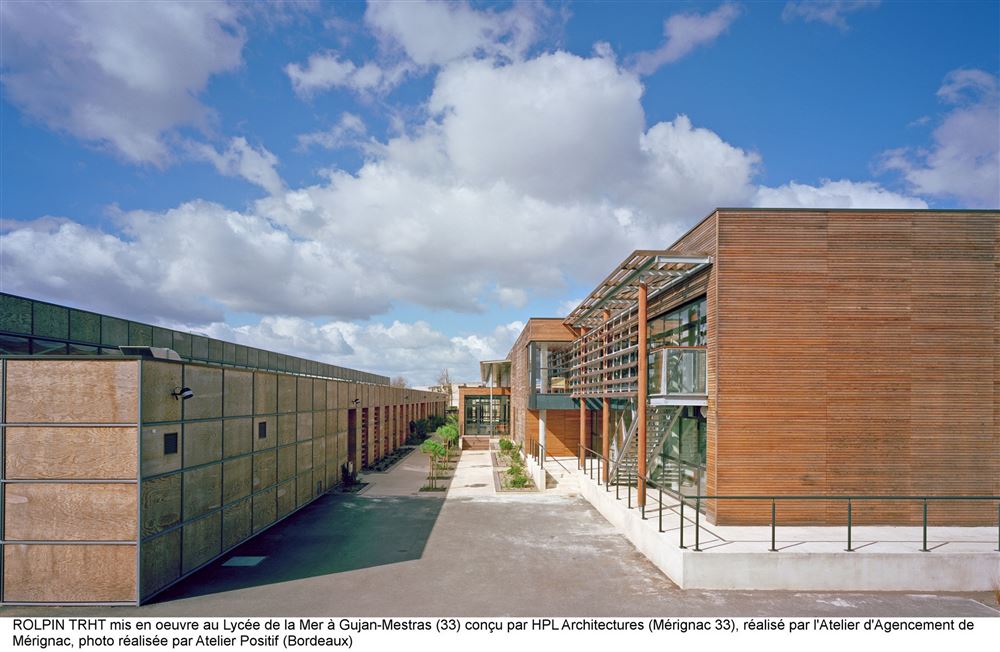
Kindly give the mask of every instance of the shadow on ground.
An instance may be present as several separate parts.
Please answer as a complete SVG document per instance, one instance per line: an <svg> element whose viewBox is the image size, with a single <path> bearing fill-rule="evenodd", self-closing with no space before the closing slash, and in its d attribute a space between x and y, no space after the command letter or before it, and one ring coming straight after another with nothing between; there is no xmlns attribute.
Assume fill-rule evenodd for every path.
<svg viewBox="0 0 1000 652"><path fill-rule="evenodd" d="M204 568L155 597L150 603L156 603L326 575L420 559L444 502L444 497L370 497L332 493L324 496L271 528L239 546ZM265 557L256 566L224 566L232 557Z"/></svg>

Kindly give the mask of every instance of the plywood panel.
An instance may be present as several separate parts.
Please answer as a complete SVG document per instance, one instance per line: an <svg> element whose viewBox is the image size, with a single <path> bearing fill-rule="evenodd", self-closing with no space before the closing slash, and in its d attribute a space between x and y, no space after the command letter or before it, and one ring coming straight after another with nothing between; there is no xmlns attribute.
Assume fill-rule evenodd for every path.
<svg viewBox="0 0 1000 652"><path fill-rule="evenodd" d="M277 463L278 481L281 482L294 477L295 473L297 446L291 445L292 446L281 447L277 449Z"/></svg>
<svg viewBox="0 0 1000 652"><path fill-rule="evenodd" d="M6 477L13 479L132 479L136 478L137 452L137 428L87 427L58 427L36 426L32 427L7 427L6 432Z"/></svg>
<svg viewBox="0 0 1000 652"><path fill-rule="evenodd" d="M313 379L313 391L312 410L327 410L326 403L327 393L326 388L328 381L317 379Z"/></svg>
<svg viewBox="0 0 1000 652"><path fill-rule="evenodd" d="M258 532L272 523L276 520L276 488L271 488L252 497L253 511L253 533Z"/></svg>
<svg viewBox="0 0 1000 652"><path fill-rule="evenodd" d="M222 467L220 463L184 472L183 485L183 520L189 520L221 506Z"/></svg>
<svg viewBox="0 0 1000 652"><path fill-rule="evenodd" d="M312 468L312 442L304 442L297 445L297 465L296 463L297 472L300 473L305 470Z"/></svg>
<svg viewBox="0 0 1000 652"><path fill-rule="evenodd" d="M136 597L136 547L132 545L9 544L4 546L4 600L11 602L134 602Z"/></svg>
<svg viewBox="0 0 1000 652"><path fill-rule="evenodd" d="M321 437L313 439L313 466L321 466L326 464L326 451L327 437Z"/></svg>
<svg viewBox="0 0 1000 652"><path fill-rule="evenodd" d="M181 424L170 424L165 426L145 427L142 431L141 464L143 477L179 470L182 465L183 433ZM165 454L165 439L172 434L176 434L177 438L176 452Z"/></svg>
<svg viewBox="0 0 1000 652"><path fill-rule="evenodd" d="M141 390L142 410L143 423L177 421L181 419L181 402L171 394L176 388L182 386L182 364L174 363L142 360L142 386Z"/></svg>
<svg viewBox="0 0 1000 652"><path fill-rule="evenodd" d="M166 586L180 577L181 556L181 531L177 529L149 540L142 543L141 566L141 590L143 598Z"/></svg>
<svg viewBox="0 0 1000 652"><path fill-rule="evenodd" d="M296 377L285 374L278 375L278 412L283 413L296 412Z"/></svg>
<svg viewBox="0 0 1000 652"><path fill-rule="evenodd" d="M313 399L313 379L300 377L295 380L297 380L297 406L296 408L299 412L313 409L312 401Z"/></svg>
<svg viewBox="0 0 1000 652"><path fill-rule="evenodd" d="M220 460L222 456L223 421L185 422L184 427L183 445L184 455L183 462L185 467L203 464Z"/></svg>
<svg viewBox="0 0 1000 652"><path fill-rule="evenodd" d="M254 372L254 413L259 415L264 414L271 414L277 412L277 375L270 373Z"/></svg>
<svg viewBox="0 0 1000 652"><path fill-rule="evenodd" d="M227 508L223 511L223 534L222 549L229 549L247 538L251 535L252 515L252 502L249 498Z"/></svg>
<svg viewBox="0 0 1000 652"><path fill-rule="evenodd" d="M282 414L277 417L278 433L277 439L279 445L283 445L292 443L296 441L296 424L297 418L295 414Z"/></svg>
<svg viewBox="0 0 1000 652"><path fill-rule="evenodd" d="M221 553L221 512L215 512L204 518L183 525L182 573L188 573Z"/></svg>
<svg viewBox="0 0 1000 652"><path fill-rule="evenodd" d="M255 492L275 484L277 476L276 473L276 451L272 449L267 451L260 452L253 454L253 466L252 489Z"/></svg>
<svg viewBox="0 0 1000 652"><path fill-rule="evenodd" d="M143 481L141 489L142 513L142 537L148 537L179 523L181 518L181 492L182 478L181 474L177 473L149 480Z"/></svg>
<svg viewBox="0 0 1000 652"><path fill-rule="evenodd" d="M313 491L312 472L308 471L297 476L296 481L296 506L299 507L305 504L311 500L313 496Z"/></svg>
<svg viewBox="0 0 1000 652"><path fill-rule="evenodd" d="M254 419L252 432L253 448L256 451L274 447L278 438L277 433L277 417L258 417ZM264 424L263 437L261 437L261 424Z"/></svg>
<svg viewBox="0 0 1000 652"><path fill-rule="evenodd" d="M6 485L4 500L4 532L7 540L96 541L136 540L137 493L135 484L18 483Z"/></svg>
<svg viewBox="0 0 1000 652"><path fill-rule="evenodd" d="M249 455L237 459L225 461L223 465L223 504L227 504L249 495L251 491L252 477L252 459Z"/></svg>
<svg viewBox="0 0 1000 652"><path fill-rule="evenodd" d="M194 398L182 401L184 419L218 418L222 416L222 387L223 373L221 368L187 364L184 368L184 385L194 391Z"/></svg>
<svg viewBox="0 0 1000 652"><path fill-rule="evenodd" d="M232 457L249 453L253 450L254 444L253 439L254 435L253 424L253 419L248 418L246 419L229 419L225 420L223 428L223 457Z"/></svg>
<svg viewBox="0 0 1000 652"><path fill-rule="evenodd" d="M6 418L9 423L134 423L138 422L139 392L138 381L139 363L135 361L86 360L82 361L52 360L11 360L7 362L6 383Z"/></svg>
<svg viewBox="0 0 1000 652"><path fill-rule="evenodd" d="M297 428L296 437L299 442L310 439L313 437L313 414L301 412L297 416Z"/></svg>
<svg viewBox="0 0 1000 652"><path fill-rule="evenodd" d="M293 510L295 506L295 480L293 479L278 485L276 494L277 502L277 514L278 518L285 516Z"/></svg>
<svg viewBox="0 0 1000 652"><path fill-rule="evenodd" d="M253 414L253 374L249 371L226 369L224 373L224 389L223 412L224 416L249 416Z"/></svg>

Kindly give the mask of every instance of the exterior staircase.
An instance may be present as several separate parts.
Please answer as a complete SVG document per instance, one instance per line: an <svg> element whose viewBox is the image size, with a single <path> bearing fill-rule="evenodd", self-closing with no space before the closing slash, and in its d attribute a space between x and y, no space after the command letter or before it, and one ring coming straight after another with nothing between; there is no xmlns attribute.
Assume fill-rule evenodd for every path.
<svg viewBox="0 0 1000 652"><path fill-rule="evenodd" d="M659 454L681 412L680 408L672 407L649 406L647 414L647 432L646 451L647 469L650 460ZM627 435L624 451L613 471L610 484L617 484L621 486L637 486L638 439L636 428L632 428ZM672 480L676 481L677 469L665 469L658 465L650 476L651 480L667 483Z"/></svg>
<svg viewBox="0 0 1000 652"><path fill-rule="evenodd" d="M579 481L572 469L575 469L578 463L576 458L570 458L558 458L558 463L551 458L547 459L545 463L546 481L546 491L554 490L557 493L570 493L575 494L579 492Z"/></svg>

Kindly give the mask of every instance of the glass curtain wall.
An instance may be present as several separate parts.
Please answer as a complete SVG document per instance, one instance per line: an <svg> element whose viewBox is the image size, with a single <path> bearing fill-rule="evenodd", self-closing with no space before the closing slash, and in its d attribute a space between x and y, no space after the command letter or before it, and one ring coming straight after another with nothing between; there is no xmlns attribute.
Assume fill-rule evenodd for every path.
<svg viewBox="0 0 1000 652"><path fill-rule="evenodd" d="M706 490L705 481L707 426L704 407L692 406L658 406L650 409L650 419L668 430L660 448L655 451L649 465L651 478L656 482L662 482L664 487L685 495L704 495Z"/></svg>
<svg viewBox="0 0 1000 652"><path fill-rule="evenodd" d="M470 436L479 435L495 436L499 437L508 435L510 409L508 396L477 396L465 396L465 434Z"/></svg>

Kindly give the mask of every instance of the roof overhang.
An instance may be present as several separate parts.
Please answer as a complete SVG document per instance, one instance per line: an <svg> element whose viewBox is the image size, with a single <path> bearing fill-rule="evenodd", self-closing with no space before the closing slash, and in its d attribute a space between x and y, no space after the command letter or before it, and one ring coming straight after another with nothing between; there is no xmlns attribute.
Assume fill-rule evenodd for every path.
<svg viewBox="0 0 1000 652"><path fill-rule="evenodd" d="M640 285L645 285L649 294L656 293L669 286L681 282L689 276L712 264L712 256L672 250L636 250L622 261L611 274L588 295L563 321L571 327L592 327L600 324L604 319L603 311L607 310L611 315L628 309L636 305Z"/></svg>
<svg viewBox="0 0 1000 652"><path fill-rule="evenodd" d="M494 360L480 361L480 367L481 379L483 383L489 383L495 372L498 368L501 369L505 365L509 368L512 361L505 359L501 359L499 360Z"/></svg>

